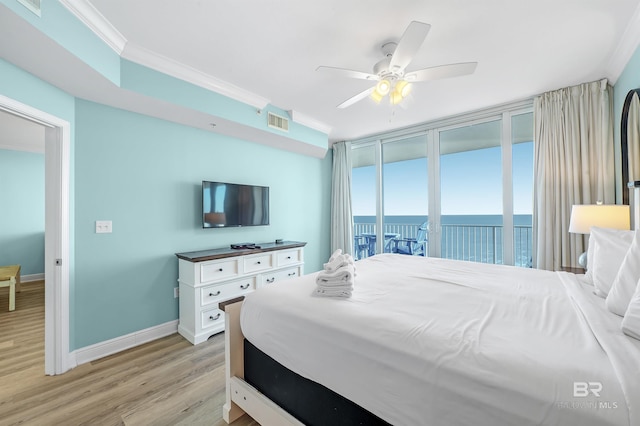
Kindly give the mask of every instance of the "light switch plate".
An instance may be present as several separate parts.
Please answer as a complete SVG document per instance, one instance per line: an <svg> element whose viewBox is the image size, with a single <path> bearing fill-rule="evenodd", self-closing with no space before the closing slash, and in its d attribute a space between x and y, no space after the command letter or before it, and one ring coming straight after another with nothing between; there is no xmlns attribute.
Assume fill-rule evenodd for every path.
<svg viewBox="0 0 640 426"><path fill-rule="evenodd" d="M108 220L108 221L101 220L103 221L96 221L95 223L96 228L95 232L98 233L112 233L112 221Z"/></svg>

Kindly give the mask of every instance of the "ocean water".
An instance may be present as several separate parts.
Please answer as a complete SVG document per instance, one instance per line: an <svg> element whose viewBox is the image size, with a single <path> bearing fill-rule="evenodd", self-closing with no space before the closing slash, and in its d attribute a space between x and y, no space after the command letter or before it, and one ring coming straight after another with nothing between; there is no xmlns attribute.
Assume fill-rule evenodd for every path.
<svg viewBox="0 0 640 426"><path fill-rule="evenodd" d="M442 215L441 220L443 225L449 224L468 225L502 225L502 215ZM421 224L428 221L428 216L384 216L384 222L390 224L404 223ZM514 225L519 226L532 226L532 215L514 215ZM376 216L354 216L354 223L366 223L375 224L376 220Z"/></svg>
<svg viewBox="0 0 640 426"><path fill-rule="evenodd" d="M446 258L499 264L503 264L503 219L501 215L441 215L441 257ZM514 261L517 266L531 267L532 221L532 215L514 215ZM400 238L407 237L415 238L415 233L419 225L428 221L428 216L386 216L384 220L385 232L397 234ZM372 232L375 227L375 216L354 216L355 234L366 232ZM386 245L385 251L390 251L390 245Z"/></svg>

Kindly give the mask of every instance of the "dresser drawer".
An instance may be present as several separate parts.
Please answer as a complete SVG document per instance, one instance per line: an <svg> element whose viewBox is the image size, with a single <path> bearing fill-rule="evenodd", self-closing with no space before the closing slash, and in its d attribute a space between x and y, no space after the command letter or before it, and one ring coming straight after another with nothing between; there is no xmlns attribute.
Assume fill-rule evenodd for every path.
<svg viewBox="0 0 640 426"><path fill-rule="evenodd" d="M277 253L277 264L279 267L298 263L301 261L301 250L298 249L294 250L290 250Z"/></svg>
<svg viewBox="0 0 640 426"><path fill-rule="evenodd" d="M264 274L262 278L262 285L269 285L281 281L299 276L299 267L294 267L296 268L292 268L273 272Z"/></svg>
<svg viewBox="0 0 640 426"><path fill-rule="evenodd" d="M209 310L201 312L201 317L202 315L201 321L202 329L216 326L224 323L225 319L224 312L217 308Z"/></svg>
<svg viewBox="0 0 640 426"><path fill-rule="evenodd" d="M253 291L255 286L255 277L249 277L245 279L223 284L213 285L201 288L201 300L202 306L230 299L249 292Z"/></svg>
<svg viewBox="0 0 640 426"><path fill-rule="evenodd" d="M265 254L261 255L252 256L244 258L244 272L247 273L257 272L270 269L273 267L272 254Z"/></svg>
<svg viewBox="0 0 640 426"><path fill-rule="evenodd" d="M233 260L218 261L201 264L201 283L231 278L239 274L239 263L238 259L231 259Z"/></svg>

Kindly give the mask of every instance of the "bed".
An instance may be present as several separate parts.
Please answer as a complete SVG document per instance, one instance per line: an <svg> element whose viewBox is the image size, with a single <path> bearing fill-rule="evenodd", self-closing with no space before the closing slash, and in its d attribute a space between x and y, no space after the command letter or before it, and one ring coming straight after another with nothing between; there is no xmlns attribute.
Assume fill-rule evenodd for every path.
<svg viewBox="0 0 640 426"><path fill-rule="evenodd" d="M328 390L360 408L376 422L398 425L640 425L640 342L621 332L621 317L606 310L605 299L594 294L594 287L582 275L394 254L382 254L359 261L352 298L314 297L315 273L250 293L242 303L227 306L227 401L222 412L227 423L246 412L262 425L301 424L299 415L294 416L271 400L269 386L281 390L277 382L259 390L245 379L245 346L257 351L292 374ZM324 399L312 395L312 405L321 405ZM302 419L306 424L313 423L314 415ZM330 404L324 410L338 410Z"/></svg>

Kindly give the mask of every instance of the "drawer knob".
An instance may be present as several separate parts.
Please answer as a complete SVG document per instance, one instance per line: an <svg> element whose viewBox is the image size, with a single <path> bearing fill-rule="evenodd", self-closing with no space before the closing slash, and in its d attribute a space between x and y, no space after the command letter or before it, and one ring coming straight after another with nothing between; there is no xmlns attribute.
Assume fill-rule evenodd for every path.
<svg viewBox="0 0 640 426"><path fill-rule="evenodd" d="M220 318L221 314L219 313L214 317L215 316L210 316L209 319L213 321L218 320Z"/></svg>
<svg viewBox="0 0 640 426"><path fill-rule="evenodd" d="M249 288L250 284L246 283L248 284L240 285L240 288L244 290Z"/></svg>
<svg viewBox="0 0 640 426"><path fill-rule="evenodd" d="M287 275L289 276L295 276L296 274L296 272L292 272Z"/></svg>
<svg viewBox="0 0 640 426"><path fill-rule="evenodd" d="M221 272L223 271L223 268L219 268L218 271Z"/></svg>
<svg viewBox="0 0 640 426"><path fill-rule="evenodd" d="M221 294L221 291L218 290L215 294L213 293L209 293L209 296L212 297L217 296Z"/></svg>
<svg viewBox="0 0 640 426"><path fill-rule="evenodd" d="M272 278L268 279L266 279L267 284L268 283L273 283L275 281L275 277Z"/></svg>
<svg viewBox="0 0 640 426"><path fill-rule="evenodd" d="M261 261L258 261L255 263L260 264L261 264Z"/></svg>
<svg viewBox="0 0 640 426"><path fill-rule="evenodd" d="M291 259L291 256L287 256L287 259Z"/></svg>

